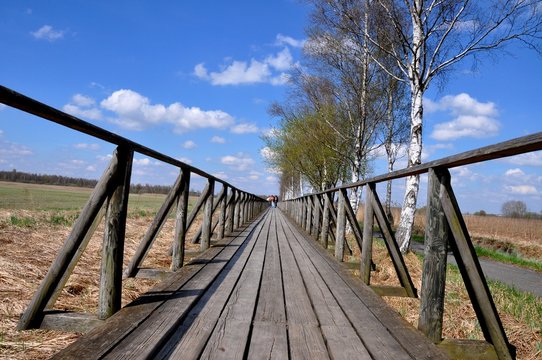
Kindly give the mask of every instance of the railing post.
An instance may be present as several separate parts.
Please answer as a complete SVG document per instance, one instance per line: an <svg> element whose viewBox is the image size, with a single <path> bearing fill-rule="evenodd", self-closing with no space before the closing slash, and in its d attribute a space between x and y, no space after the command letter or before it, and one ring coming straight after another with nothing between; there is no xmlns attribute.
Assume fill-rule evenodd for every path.
<svg viewBox="0 0 542 360"><path fill-rule="evenodd" d="M323 247L327 249L328 245L328 241L330 228L330 211L331 195L328 191L324 195L324 206L323 213L322 230L320 238L321 244L322 242Z"/></svg>
<svg viewBox="0 0 542 360"><path fill-rule="evenodd" d="M173 247L172 262L171 267L172 271L176 271L183 266L184 261L187 226L188 204L189 198L190 176L191 174L189 169L182 169L180 189L180 194L177 200L177 206L175 220L175 230Z"/></svg>
<svg viewBox="0 0 542 360"><path fill-rule="evenodd" d="M112 193L107 201L102 258L100 285L98 311L98 318L105 319L109 317L119 310L121 306L122 284L122 270L128 199L130 184L130 179L133 155L133 150L119 146L118 150L119 162L119 168L116 174L116 182Z"/></svg>
<svg viewBox="0 0 542 360"><path fill-rule="evenodd" d="M368 285L370 284L372 253L373 234L374 218L374 211L372 205L372 189L375 185L372 183L366 187L366 197L365 201L364 214L363 235L361 256L360 273L361 278L364 283Z"/></svg>
<svg viewBox="0 0 542 360"><path fill-rule="evenodd" d="M210 246L210 240L212 233L212 220L213 208L214 186L214 179L208 179L208 182L210 190L207 198L205 202L204 214L203 216L202 233L200 243L200 247L201 251L207 250Z"/></svg>
<svg viewBox="0 0 542 360"><path fill-rule="evenodd" d="M240 214L241 208L241 204L243 196L243 193L240 191L236 191L235 203L234 218L234 229L238 229L240 227L240 223L241 213Z"/></svg>
<svg viewBox="0 0 542 360"><path fill-rule="evenodd" d="M227 212L228 214L226 220L226 233L230 235L233 231L234 227L235 205L236 194L236 190L232 188L231 190L231 194L227 207Z"/></svg>
<svg viewBox="0 0 542 360"><path fill-rule="evenodd" d="M305 224L305 231L310 234L311 231L312 221L313 203L311 194L306 197L306 199L307 215Z"/></svg>
<svg viewBox="0 0 542 360"><path fill-rule="evenodd" d="M218 239L223 239L225 234L226 222L227 205L228 201L228 187L225 185L223 185L223 195L224 197L221 203L221 208L219 216L219 220Z"/></svg>
<svg viewBox="0 0 542 360"><path fill-rule="evenodd" d="M420 303L420 311L418 325L418 329L424 333L429 339L435 343L439 343L442 339L442 330L444 306L444 299L446 275L448 238L449 234L447 221L444 214L440 200L440 194L442 185L441 180L433 168L428 171L428 184L424 258L422 278L422 287Z"/></svg>
<svg viewBox="0 0 542 360"><path fill-rule="evenodd" d="M302 198L301 203L301 221L299 225L301 228L305 228L307 219L308 207L307 201L307 197L306 196Z"/></svg>
<svg viewBox="0 0 542 360"><path fill-rule="evenodd" d="M342 262L344 255L344 247L346 239L345 240L346 217L345 204L347 200L344 195L342 191L338 191L338 203L337 216L336 233L335 252L335 256L338 261Z"/></svg>
<svg viewBox="0 0 542 360"><path fill-rule="evenodd" d="M315 194L313 204L314 202L314 211L313 209L314 217L314 222L311 233L314 239L318 241L319 237L320 226L321 216L321 208L322 206L321 201L321 197L320 195L316 195Z"/></svg>

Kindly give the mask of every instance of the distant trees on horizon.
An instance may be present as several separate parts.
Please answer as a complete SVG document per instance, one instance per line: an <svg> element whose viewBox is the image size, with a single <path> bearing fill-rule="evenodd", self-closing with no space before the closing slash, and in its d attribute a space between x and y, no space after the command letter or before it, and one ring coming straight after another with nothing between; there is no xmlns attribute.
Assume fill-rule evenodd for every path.
<svg viewBox="0 0 542 360"><path fill-rule="evenodd" d="M76 178L57 175L41 174L21 172L14 169L10 171L0 171L0 181L5 181L23 183L38 184L49 185L68 186L90 188L94 188L98 181L94 179ZM145 193L150 194L167 194L170 190L172 186L161 185L139 184L131 184L130 192L136 194L141 194ZM189 195L200 195L200 191L191 190Z"/></svg>

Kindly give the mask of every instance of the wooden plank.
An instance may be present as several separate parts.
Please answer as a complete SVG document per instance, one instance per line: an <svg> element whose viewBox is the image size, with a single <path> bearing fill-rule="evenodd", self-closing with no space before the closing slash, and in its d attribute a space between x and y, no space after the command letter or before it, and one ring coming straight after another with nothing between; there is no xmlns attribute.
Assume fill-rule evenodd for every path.
<svg viewBox="0 0 542 360"><path fill-rule="evenodd" d="M393 264L402 287L404 287L410 297L417 298L417 291L413 283L403 258L400 252L399 247L395 239L394 234L387 218L386 217L377 193L375 184L369 184L368 191L372 192L371 197L373 210L381 231L382 231L387 249Z"/></svg>
<svg viewBox="0 0 542 360"><path fill-rule="evenodd" d="M320 196L316 195L315 197L314 195L314 223L312 229L311 234L315 240L319 240L320 229L321 225L322 207L321 200Z"/></svg>
<svg viewBox="0 0 542 360"><path fill-rule="evenodd" d="M418 324L418 329L424 333L429 339L435 343L439 343L442 339L442 333L444 309L444 300L446 280L446 273L448 242L449 231L447 221L440 200L440 192L443 185L440 178L434 169L429 169L428 177L427 202L425 237L425 246L422 276L422 286Z"/></svg>
<svg viewBox="0 0 542 360"><path fill-rule="evenodd" d="M374 358L406 358L402 354L406 352L409 358L424 359L446 359L447 357L433 344L418 331L411 326L388 306L370 289L358 279L354 278L345 266L337 262L323 249L304 237L299 231L294 231L295 238L300 244L338 301L367 348Z"/></svg>
<svg viewBox="0 0 542 360"><path fill-rule="evenodd" d="M17 326L18 330L28 329L38 327L44 310L51 297L61 281L72 260L80 247L87 233L105 201L111 190L111 185L114 180L114 175L117 171L119 165L118 150L115 151L109 164L89 198L80 215L75 222L69 236L67 238L54 261L31 300L27 308L22 315Z"/></svg>
<svg viewBox="0 0 542 360"><path fill-rule="evenodd" d="M228 235L233 232L234 227L234 223L236 195L236 191L233 189L231 189L231 194L227 207L227 213L226 230L226 234L229 234Z"/></svg>
<svg viewBox="0 0 542 360"><path fill-rule="evenodd" d="M385 286L371 285L370 287L374 292L380 296L386 296L405 297L409 297L409 296L405 288L401 287L393 286Z"/></svg>
<svg viewBox="0 0 542 360"><path fill-rule="evenodd" d="M474 309L476 313L485 338L489 342L494 345L496 351L500 359L512 359L515 351L514 347L509 343L480 265L454 193L450 183L451 178L448 170L444 169L439 169L439 174L442 178L443 187L440 198L453 237L451 237L452 249Z"/></svg>
<svg viewBox="0 0 542 360"><path fill-rule="evenodd" d="M445 339L437 345L441 349L448 355L450 359L457 360L497 360L498 356L493 345L485 341L481 340L453 339Z"/></svg>
<svg viewBox="0 0 542 360"><path fill-rule="evenodd" d="M62 359L100 358L146 320L156 309L160 307L169 296L178 290L199 272L208 263L217 258L224 249L234 241L247 236L258 222L256 221L250 226L235 232L191 262L186 266L173 273L163 282L157 285L107 320L103 325L89 332L65 349L56 354L53 358Z"/></svg>
<svg viewBox="0 0 542 360"><path fill-rule="evenodd" d="M290 350L290 354L292 358L312 359L327 359L329 358L324 339L319 326L320 325L312 307L311 303L293 254L288 244L291 239L287 237L286 229L290 232L289 228L285 227L286 219L277 212L278 223L277 228L277 236L281 258L283 283L288 326L288 334Z"/></svg>
<svg viewBox="0 0 542 360"><path fill-rule="evenodd" d="M276 211L270 211L268 215L270 222L267 237L267 247L265 260L260 288L249 346L248 358L283 359L288 358L288 345L286 323L286 313L283 288L281 265L277 233L276 228Z"/></svg>
<svg viewBox="0 0 542 360"><path fill-rule="evenodd" d="M243 244L240 249L231 259L208 290L190 311L173 335L169 338L155 358L160 359L178 358L189 359L197 359L201 354L215 327L226 304L234 288L235 287L259 236L266 236L265 232L269 225L266 218L265 222L258 226L256 230L251 234Z"/></svg>
<svg viewBox="0 0 542 360"><path fill-rule="evenodd" d="M371 357L369 353L356 333L333 294L301 247L300 243L296 241L291 241L296 238L289 227L286 231L286 237L290 240L288 244L297 262L298 270L301 274L305 285L313 308L321 327L322 333L328 349L330 357L334 359L350 359L354 358L363 359L370 359Z"/></svg>
<svg viewBox="0 0 542 360"><path fill-rule="evenodd" d="M196 302L201 298L229 261L242 246L246 238L238 237L223 250L219 255L209 262L193 277L178 290L169 296L160 307L156 309L144 323L133 331L107 354L106 358L115 359L145 359L150 358L160 351L161 347L176 330Z"/></svg>
<svg viewBox="0 0 542 360"><path fill-rule="evenodd" d="M138 268L136 274L135 272L135 277L138 278L144 279L165 280L171 273L171 271L169 271L162 269L142 268Z"/></svg>
<svg viewBox="0 0 542 360"><path fill-rule="evenodd" d="M44 312L44 316L40 328L48 330L59 330L69 332L85 333L102 324L103 324L103 320L98 319L95 315L86 313L69 312L54 310L48 310Z"/></svg>
<svg viewBox="0 0 542 360"><path fill-rule="evenodd" d="M304 225L304 228L307 233L311 234L312 230L313 218L313 207L314 209L312 196L307 196L305 199L307 212L306 221Z"/></svg>
<svg viewBox="0 0 542 360"><path fill-rule="evenodd" d="M263 267L266 251L267 237L259 236L252 252L237 284L233 291L207 344L201 356L204 359L208 358L227 359L243 359L249 338L251 325L253 320L262 275Z"/></svg>

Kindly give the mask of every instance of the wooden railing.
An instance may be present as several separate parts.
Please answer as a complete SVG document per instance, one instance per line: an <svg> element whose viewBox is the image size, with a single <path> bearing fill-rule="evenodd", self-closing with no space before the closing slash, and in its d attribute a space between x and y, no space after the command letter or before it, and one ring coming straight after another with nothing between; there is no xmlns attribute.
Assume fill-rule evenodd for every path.
<svg viewBox="0 0 542 360"><path fill-rule="evenodd" d="M401 287L372 287L379 295L417 297L417 293L395 239L393 230L386 215L376 190L377 183L413 175L428 173L428 186L424 259L418 328L436 343L441 342L443 317L447 250L449 244L453 252L486 341L493 347L499 359L510 359L515 357L515 348L510 345L497 312L453 190L449 169L460 166L522 154L542 149L542 132L512 140L378 176L369 179L282 202L280 206L302 228L327 248L330 237L335 243L335 255L338 261L342 261L347 244L345 237L347 220L361 252L360 274L363 281L370 286L372 258L373 226L375 217L383 236L384 241L400 281ZM366 187L364 207L363 229L359 224L348 200L347 189Z"/></svg>
<svg viewBox="0 0 542 360"><path fill-rule="evenodd" d="M199 242L201 251L208 249L213 233L219 239L239 228L262 211L267 206L265 200L255 195L241 190L222 180L194 167L91 124L0 85L0 103L10 106L113 144L117 145L110 162L86 203L66 240L19 322L18 329L47 328L73 329L82 331L109 317L121 308L124 245L129 188L134 153L140 153L179 168L180 173L153 220L124 272L124 277L135 277L141 270L141 265L172 208L176 205L175 218L175 233L171 248L171 271L176 271L184 265L186 235L196 217L203 210L202 224L191 243ZM105 216L105 224L97 317L87 314L65 313L51 310L88 243L95 229ZM191 173L207 178L207 184L189 214L188 204ZM144 269L147 276L165 271ZM217 183L222 185L220 192L214 196Z"/></svg>

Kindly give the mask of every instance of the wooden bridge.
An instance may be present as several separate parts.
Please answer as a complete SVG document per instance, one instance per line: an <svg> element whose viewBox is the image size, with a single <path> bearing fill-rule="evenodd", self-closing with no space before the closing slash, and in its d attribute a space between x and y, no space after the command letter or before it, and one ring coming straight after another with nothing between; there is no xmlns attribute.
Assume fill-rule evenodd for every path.
<svg viewBox="0 0 542 360"><path fill-rule="evenodd" d="M542 132L439 160L281 203L279 209L269 208L265 200L191 166L85 122L4 87L0 87L0 102L117 145L111 161L82 211L65 243L20 320L18 329L49 328L86 332L79 340L57 354L54 358L287 358L402 359L475 358L482 355L502 359L514 359L514 347L509 344L478 261L451 186L449 168L542 149ZM422 173L429 173L427 223L422 288L418 290L414 286L376 192L376 183ZM125 225L132 160L136 152L178 167L180 174L127 267L123 269ZM54 304L85 248L96 226L104 217L105 224L98 313L94 315L54 310ZM442 329L447 245L452 248L485 338L483 343L459 339L442 341ZM397 288L370 286L374 218L381 230L401 286ZM170 211L175 211L175 234L171 249L171 269L145 269L140 267ZM122 277L159 276L164 280L123 309L120 305ZM416 298L421 293L418 330L411 327L382 300L379 296L406 296ZM341 262L348 245L344 236L348 222L361 252L361 279L354 278ZM364 228L360 227L347 199L349 188L366 186ZM204 214L202 224L191 241L200 243L202 255L188 263L184 260L187 232L200 212ZM190 212L187 204L191 173L206 177L207 185ZM331 257L326 249L330 242L334 242L335 258ZM219 192L214 191L217 184L222 185Z"/></svg>

